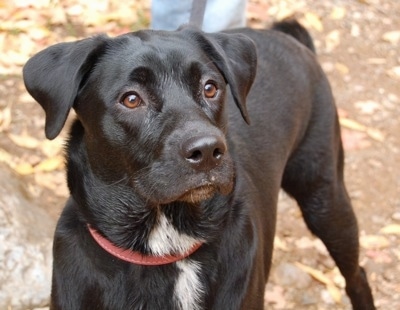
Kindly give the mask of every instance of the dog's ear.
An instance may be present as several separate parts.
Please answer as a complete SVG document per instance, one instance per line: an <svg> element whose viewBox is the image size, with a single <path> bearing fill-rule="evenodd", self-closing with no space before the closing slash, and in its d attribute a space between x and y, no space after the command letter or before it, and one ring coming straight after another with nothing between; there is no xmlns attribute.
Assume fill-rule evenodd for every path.
<svg viewBox="0 0 400 310"><path fill-rule="evenodd" d="M37 102L41 105L44 110L46 115L45 131L47 139L54 139L60 132L63 127L80 88L83 84L94 63L104 48L106 40L106 36L99 36L74 42L64 43L60 43L49 47L35 55L26 63L23 69L23 76L25 85L28 91Z"/></svg>
<svg viewBox="0 0 400 310"><path fill-rule="evenodd" d="M192 28L182 28L182 30L191 32L191 37L195 39L221 72L229 85L235 102L240 111L242 116L249 125L250 121L246 106L246 99L254 80L256 74L257 64L257 58L256 47L253 41L243 34L223 33L212 33L206 34Z"/></svg>

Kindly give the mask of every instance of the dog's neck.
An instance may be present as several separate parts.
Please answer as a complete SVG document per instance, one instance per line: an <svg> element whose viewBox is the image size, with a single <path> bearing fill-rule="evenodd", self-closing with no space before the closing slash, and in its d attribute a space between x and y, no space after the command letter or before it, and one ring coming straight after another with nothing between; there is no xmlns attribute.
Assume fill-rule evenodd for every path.
<svg viewBox="0 0 400 310"><path fill-rule="evenodd" d="M121 175L121 181L107 183L92 170L89 162L86 148L83 142L84 136L84 130L81 122L77 121L72 126L70 139L68 143L67 163L68 185L72 196L78 207L75 211L79 213L82 222L94 225L98 230L102 232L111 243L125 249L130 249L146 255L164 256L176 253L180 255L186 253L199 242L211 243L219 238L219 232L227 223L230 218L229 214L235 210L235 206L230 205L231 196L216 195L205 202L195 206L182 202L175 202L164 205L150 205L146 199L137 194L129 179Z"/></svg>
<svg viewBox="0 0 400 310"><path fill-rule="evenodd" d="M101 247L107 252L112 255L120 259L133 264L139 265L152 266L163 265L173 263L185 259L199 249L203 243L201 242L194 243L185 253L179 253L175 255L144 255L139 252L125 249L118 247L104 237L98 232L89 225L88 224L88 229L91 235L96 242Z"/></svg>

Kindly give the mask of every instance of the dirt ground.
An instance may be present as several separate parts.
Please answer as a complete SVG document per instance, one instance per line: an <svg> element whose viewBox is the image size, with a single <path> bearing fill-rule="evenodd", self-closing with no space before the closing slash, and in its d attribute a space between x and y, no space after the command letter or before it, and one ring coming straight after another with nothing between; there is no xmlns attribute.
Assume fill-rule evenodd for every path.
<svg viewBox="0 0 400 310"><path fill-rule="evenodd" d="M331 83L339 110L346 153L346 174L347 186L359 222L361 246L360 261L367 271L378 309L400 309L400 77L400 0L345 0L323 1L301 0L249 0L248 13L249 26L264 27L274 20L289 16L296 16L309 30L314 38L319 60ZM63 169L62 148L65 129L60 139L50 142L44 139L44 114L39 105L34 103L24 89L21 77L21 67L28 57L48 45L66 40L71 40L99 32L107 32L112 35L147 26L150 16L148 1L137 1L130 5L131 12L114 1L97 1L97 5L112 5L106 19L101 13L104 8L92 7L89 1L70 0L44 1L0 1L0 37L0 160L14 168L24 184L24 190L30 200L46 209L54 218L58 217L67 193ZM343 289L343 281L323 246L305 229L298 207L283 194L279 205L278 224L273 267L266 291L266 309L349 309L350 305ZM87 11L92 9L100 14L91 14L92 23L87 25Z"/></svg>

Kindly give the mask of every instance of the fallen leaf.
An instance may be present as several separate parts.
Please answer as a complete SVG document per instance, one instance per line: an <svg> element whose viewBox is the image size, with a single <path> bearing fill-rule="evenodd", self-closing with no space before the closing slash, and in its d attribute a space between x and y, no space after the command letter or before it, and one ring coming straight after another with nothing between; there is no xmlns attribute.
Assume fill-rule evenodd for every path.
<svg viewBox="0 0 400 310"><path fill-rule="evenodd" d="M394 67L388 71L387 72L389 76L393 78L400 79L400 66L395 66L397 67Z"/></svg>
<svg viewBox="0 0 400 310"><path fill-rule="evenodd" d="M3 163L10 164L12 162L13 156L14 155L12 155L6 151L0 148L0 162L5 162Z"/></svg>
<svg viewBox="0 0 400 310"><path fill-rule="evenodd" d="M319 16L314 13L310 12L306 12L304 16L305 22L306 22L308 26L313 28L319 32L322 32L324 28L321 20Z"/></svg>
<svg viewBox="0 0 400 310"><path fill-rule="evenodd" d="M341 40L340 35L340 31L338 30L333 30L326 35L325 39L325 43L327 52L330 52L334 50L340 44Z"/></svg>
<svg viewBox="0 0 400 310"><path fill-rule="evenodd" d="M397 45L400 41L400 30L394 30L396 31L391 31L384 33L382 37L383 39L384 40L394 45Z"/></svg>
<svg viewBox="0 0 400 310"><path fill-rule="evenodd" d="M317 250L320 254L325 255L327 256L328 254L327 250L325 246L320 239L314 238L311 239L307 237L301 237L294 242L295 246L299 249L308 249L313 248Z"/></svg>
<svg viewBox="0 0 400 310"><path fill-rule="evenodd" d="M336 70L340 72L343 76L344 75L348 74L350 70L349 69L347 66L341 63L336 63L335 66Z"/></svg>
<svg viewBox="0 0 400 310"><path fill-rule="evenodd" d="M8 106L0 110L0 132L4 131L4 130L8 129L11 123L12 119L11 111L11 107Z"/></svg>
<svg viewBox="0 0 400 310"><path fill-rule="evenodd" d="M274 248L284 251L288 251L289 250L285 241L277 236L275 236L274 241Z"/></svg>
<svg viewBox="0 0 400 310"><path fill-rule="evenodd" d="M351 36L355 37L359 37L361 33L361 29L359 25L354 23L351 25L351 29L350 32Z"/></svg>
<svg viewBox="0 0 400 310"><path fill-rule="evenodd" d="M326 285L334 283L324 274L324 273L318 270L317 270L298 262L295 262L295 265L299 268L306 272L314 278L320 282Z"/></svg>
<svg viewBox="0 0 400 310"><path fill-rule="evenodd" d="M349 129L360 131L365 131L367 127L351 119L347 118L340 118L339 121L340 121L340 125L345 127Z"/></svg>
<svg viewBox="0 0 400 310"><path fill-rule="evenodd" d="M344 289L346 285L346 284L345 280L343 276L340 272L338 267L337 266L332 269L331 273L333 281L338 288Z"/></svg>
<svg viewBox="0 0 400 310"><path fill-rule="evenodd" d="M368 60L367 58L367 62L370 64L377 65L382 65L387 63L387 60L383 58L370 58Z"/></svg>
<svg viewBox="0 0 400 310"><path fill-rule="evenodd" d="M51 31L45 27L36 26L29 29L28 32L29 37L34 40L41 40L51 35Z"/></svg>
<svg viewBox="0 0 400 310"><path fill-rule="evenodd" d="M8 136L12 141L14 143L18 146L30 149L33 149L38 147L40 143L40 141L33 137L26 134L18 135L13 134L9 134Z"/></svg>
<svg viewBox="0 0 400 310"><path fill-rule="evenodd" d="M387 248L390 244L389 240L386 237L377 235L366 235L360 237L360 245L365 249L378 249Z"/></svg>
<svg viewBox="0 0 400 310"><path fill-rule="evenodd" d="M365 100L367 101L358 101L354 103L354 106L363 114L371 115L373 114L378 110L382 108L380 104L379 104L375 101L369 100Z"/></svg>
<svg viewBox="0 0 400 310"><path fill-rule="evenodd" d="M326 285L326 287L329 293L333 299L337 304L339 304L341 303L342 295L340 289L338 289L333 283L331 284Z"/></svg>
<svg viewBox="0 0 400 310"><path fill-rule="evenodd" d="M25 175L29 175L34 173L34 169L31 164L27 163L20 163L22 164L18 164L12 168L19 174L25 176Z"/></svg>
<svg viewBox="0 0 400 310"><path fill-rule="evenodd" d="M385 140L385 137L384 133L377 129L371 128L367 128L366 133L373 139L377 141L382 142Z"/></svg>
<svg viewBox="0 0 400 310"><path fill-rule="evenodd" d="M295 265L299 268L306 272L311 276L321 283L325 284L328 291L336 303L340 303L342 295L340 291L332 280L322 272L318 270L312 268L308 266L302 264L298 262L295 262Z"/></svg>
<svg viewBox="0 0 400 310"><path fill-rule="evenodd" d="M342 7L334 7L334 8L331 13L330 12L329 18L335 20L340 20L344 18L346 14L346 9Z"/></svg>
<svg viewBox="0 0 400 310"><path fill-rule="evenodd" d="M387 234L396 234L400 235L400 225L398 224L391 224L384 227L380 230L380 233Z"/></svg>
<svg viewBox="0 0 400 310"><path fill-rule="evenodd" d="M75 17L75 16L79 16L83 14L84 13L84 9L82 5L78 4L74 4L76 5L69 6L66 10L67 15Z"/></svg>
<svg viewBox="0 0 400 310"><path fill-rule="evenodd" d="M65 143L64 139L60 137L58 137L52 140L46 140L42 141L39 147L43 154L48 158L53 157L62 153Z"/></svg>
<svg viewBox="0 0 400 310"><path fill-rule="evenodd" d="M346 128L357 131L364 132L373 139L380 142L384 141L385 137L385 136L380 130L373 128L368 127L358 122L348 118L342 117L339 118L340 125Z"/></svg>
<svg viewBox="0 0 400 310"><path fill-rule="evenodd" d="M305 236L300 238L295 241L295 246L299 249L308 249L313 247L314 245L314 240L313 240Z"/></svg>
<svg viewBox="0 0 400 310"><path fill-rule="evenodd" d="M34 167L34 171L37 172L41 171L42 172L48 172L62 168L64 165L64 160L63 156L56 156L54 157L48 158L44 160Z"/></svg>

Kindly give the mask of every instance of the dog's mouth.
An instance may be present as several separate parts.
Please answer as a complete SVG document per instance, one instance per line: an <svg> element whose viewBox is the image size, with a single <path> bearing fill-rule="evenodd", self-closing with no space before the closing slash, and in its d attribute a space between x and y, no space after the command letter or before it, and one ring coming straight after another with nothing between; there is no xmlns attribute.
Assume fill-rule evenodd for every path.
<svg viewBox="0 0 400 310"><path fill-rule="evenodd" d="M219 190L213 185L204 185L193 189L191 189L187 191L181 196L177 199L179 201L191 203L193 204L201 202L210 198Z"/></svg>
<svg viewBox="0 0 400 310"><path fill-rule="evenodd" d="M193 171L188 171L178 166L177 168L164 164L163 166L157 165L148 173L144 174L136 174L136 178L131 181L136 193L152 205L164 205L176 202L182 202L192 204L198 204L219 195L226 196L232 192L234 185L234 172L232 163L227 160L225 164L217 167L211 171L194 173Z"/></svg>

